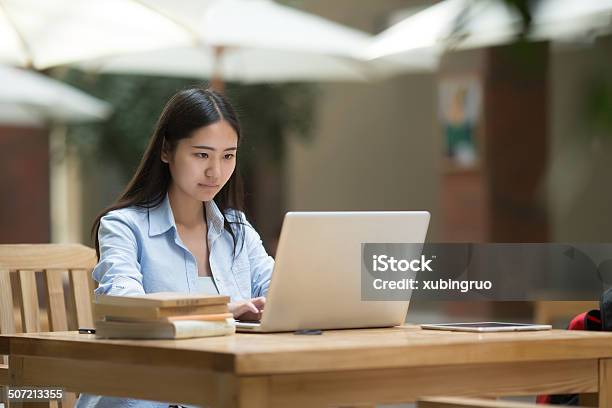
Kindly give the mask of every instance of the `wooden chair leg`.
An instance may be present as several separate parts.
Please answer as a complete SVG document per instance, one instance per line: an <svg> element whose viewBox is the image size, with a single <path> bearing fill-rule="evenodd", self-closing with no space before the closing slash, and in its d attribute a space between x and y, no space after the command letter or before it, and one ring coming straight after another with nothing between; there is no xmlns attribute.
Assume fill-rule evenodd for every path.
<svg viewBox="0 0 612 408"><path fill-rule="evenodd" d="M61 408L74 408L74 407L76 403L77 395L74 393L68 392L64 392L63 399L62 397L61 404Z"/></svg>
<svg viewBox="0 0 612 408"><path fill-rule="evenodd" d="M8 408L8 402L7 387L5 386L0 386L0 403L3 403L5 408Z"/></svg>

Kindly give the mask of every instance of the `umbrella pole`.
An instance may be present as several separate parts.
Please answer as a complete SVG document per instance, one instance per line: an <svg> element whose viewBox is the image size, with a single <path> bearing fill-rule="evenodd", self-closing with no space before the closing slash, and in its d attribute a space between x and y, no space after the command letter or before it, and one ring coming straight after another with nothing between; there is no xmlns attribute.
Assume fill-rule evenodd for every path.
<svg viewBox="0 0 612 408"><path fill-rule="evenodd" d="M211 80L211 88L216 91L223 94L225 90L225 85L223 80L222 69L222 58L224 50L224 47L220 46L214 46L214 59L213 74Z"/></svg>

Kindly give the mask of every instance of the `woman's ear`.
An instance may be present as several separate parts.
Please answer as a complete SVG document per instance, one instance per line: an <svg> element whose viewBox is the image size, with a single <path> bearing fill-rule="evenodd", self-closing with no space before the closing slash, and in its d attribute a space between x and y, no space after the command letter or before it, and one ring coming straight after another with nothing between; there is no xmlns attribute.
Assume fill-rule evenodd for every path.
<svg viewBox="0 0 612 408"><path fill-rule="evenodd" d="M161 161L165 163L169 163L169 155L168 146L166 140L164 139L162 143L161 154Z"/></svg>

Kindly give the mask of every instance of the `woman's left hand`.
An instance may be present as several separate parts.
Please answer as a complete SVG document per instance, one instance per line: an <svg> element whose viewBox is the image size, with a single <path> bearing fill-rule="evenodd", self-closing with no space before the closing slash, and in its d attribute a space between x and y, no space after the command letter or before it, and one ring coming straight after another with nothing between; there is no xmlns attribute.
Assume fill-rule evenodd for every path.
<svg viewBox="0 0 612 408"><path fill-rule="evenodd" d="M256 321L261 319L263 309L264 309L266 299L263 297L256 297L258 298L253 298L247 301L235 302L228 303L229 311L233 314L234 318L245 321Z"/></svg>

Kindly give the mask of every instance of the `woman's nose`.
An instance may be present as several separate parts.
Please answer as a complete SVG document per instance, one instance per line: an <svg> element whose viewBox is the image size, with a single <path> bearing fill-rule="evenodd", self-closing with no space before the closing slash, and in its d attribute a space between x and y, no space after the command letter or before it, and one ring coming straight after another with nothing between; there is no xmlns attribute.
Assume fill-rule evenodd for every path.
<svg viewBox="0 0 612 408"><path fill-rule="evenodd" d="M209 177L210 178L217 179L220 175L220 165L216 163L211 163L211 165L206 168L205 172L205 176Z"/></svg>

